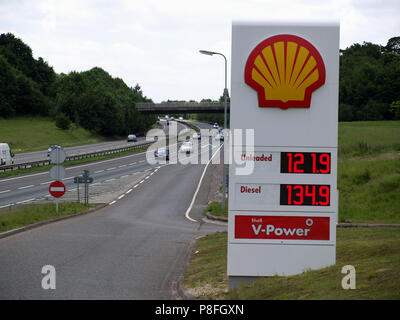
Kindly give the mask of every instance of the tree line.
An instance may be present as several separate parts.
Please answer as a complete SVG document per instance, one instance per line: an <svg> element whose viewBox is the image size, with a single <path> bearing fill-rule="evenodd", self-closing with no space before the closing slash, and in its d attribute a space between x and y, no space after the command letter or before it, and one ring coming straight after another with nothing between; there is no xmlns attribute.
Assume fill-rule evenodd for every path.
<svg viewBox="0 0 400 320"><path fill-rule="evenodd" d="M137 134L144 134L155 122L155 116L140 114L135 107L136 102L152 102L143 93L138 83L135 87L128 87L121 78L112 78L106 71L98 67L82 72L71 72L67 74L57 74L51 66L41 58L34 59L31 48L11 33L0 34L0 117L7 118L18 116L49 116L55 119L58 127L66 129L73 123L91 131L106 136L121 136L133 132Z"/></svg>
<svg viewBox="0 0 400 320"><path fill-rule="evenodd" d="M31 48L11 33L0 34L0 117L5 118L29 115L50 116L56 119L59 127L68 128L70 124L74 123L94 132L104 135L122 135L132 132L143 134L155 121L155 115L141 115L135 108L136 102L152 102L143 93L139 85L128 87L122 79L112 77L105 71L98 67L82 72L71 72L67 74L58 74L40 57L34 60ZM400 119L400 36L389 39L385 47L368 42L353 45L340 51L339 92L339 121L380 120L389 120ZM195 114L190 117L203 121L223 123L223 114ZM217 102L210 99L204 99L200 102ZM221 96L219 102L223 101Z"/></svg>

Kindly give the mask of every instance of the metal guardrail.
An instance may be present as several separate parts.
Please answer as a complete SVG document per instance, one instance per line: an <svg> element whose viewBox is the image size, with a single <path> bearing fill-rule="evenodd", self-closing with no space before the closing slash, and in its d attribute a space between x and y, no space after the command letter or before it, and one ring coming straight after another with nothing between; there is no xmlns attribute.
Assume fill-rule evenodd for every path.
<svg viewBox="0 0 400 320"><path fill-rule="evenodd" d="M104 150L87 153L82 154L78 154L67 156L65 161L70 161L101 156L118 153L126 151L132 150L149 146L155 142L145 142L131 146L122 147ZM41 160L23 163L14 164L5 166L0 166L0 172L12 171L13 170L30 168L43 166L52 164L50 159L44 159L46 160ZM186 122L181 122L184 124L194 129L195 126Z"/></svg>
<svg viewBox="0 0 400 320"><path fill-rule="evenodd" d="M121 147L117 148L104 150L87 153L82 154L78 154L67 156L65 161L70 161L82 159L89 158L122 152L136 149L145 147L150 145L154 142L146 142L138 144L131 146ZM0 172L13 171L11 170L24 169L34 167L38 167L52 164L50 159L44 159L46 160L41 160L23 163L14 164L5 166L0 166Z"/></svg>

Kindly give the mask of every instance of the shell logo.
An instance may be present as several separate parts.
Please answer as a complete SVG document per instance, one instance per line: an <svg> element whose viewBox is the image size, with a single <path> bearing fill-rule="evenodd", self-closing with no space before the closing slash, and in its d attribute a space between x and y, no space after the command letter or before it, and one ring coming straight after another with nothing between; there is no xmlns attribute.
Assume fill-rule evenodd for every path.
<svg viewBox="0 0 400 320"><path fill-rule="evenodd" d="M279 107L284 110L291 107L310 108L312 91L313 92L325 83L325 66L322 57L314 46L306 40L297 36L284 34L270 37L258 44L251 53L248 58L245 69L245 82L258 93L259 107Z"/></svg>

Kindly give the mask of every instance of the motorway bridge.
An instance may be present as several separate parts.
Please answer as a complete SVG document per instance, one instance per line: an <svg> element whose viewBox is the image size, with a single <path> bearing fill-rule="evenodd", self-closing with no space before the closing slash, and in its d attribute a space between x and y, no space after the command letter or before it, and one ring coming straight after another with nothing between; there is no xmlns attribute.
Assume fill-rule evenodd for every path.
<svg viewBox="0 0 400 320"><path fill-rule="evenodd" d="M224 113L224 103L195 103L186 102L182 103L136 103L136 107L138 111L144 114L166 114L170 113L181 114L206 113ZM228 113L230 106L228 102Z"/></svg>

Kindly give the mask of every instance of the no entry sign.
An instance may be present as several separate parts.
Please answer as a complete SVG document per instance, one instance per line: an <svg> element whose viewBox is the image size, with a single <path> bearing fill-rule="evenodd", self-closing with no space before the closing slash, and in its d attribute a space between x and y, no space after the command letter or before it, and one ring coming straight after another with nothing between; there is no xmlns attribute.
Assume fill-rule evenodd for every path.
<svg viewBox="0 0 400 320"><path fill-rule="evenodd" d="M49 192L53 197L57 198L61 197L65 194L66 190L65 185L60 181L55 181L51 183L49 187Z"/></svg>

